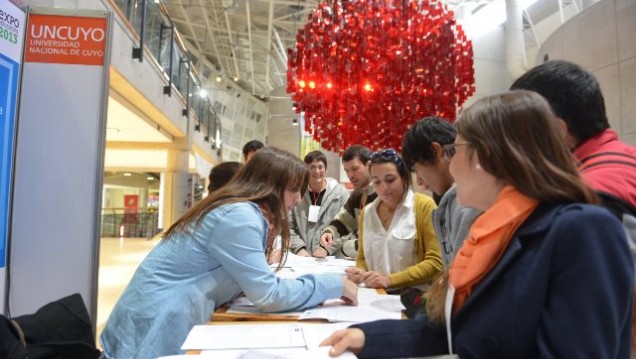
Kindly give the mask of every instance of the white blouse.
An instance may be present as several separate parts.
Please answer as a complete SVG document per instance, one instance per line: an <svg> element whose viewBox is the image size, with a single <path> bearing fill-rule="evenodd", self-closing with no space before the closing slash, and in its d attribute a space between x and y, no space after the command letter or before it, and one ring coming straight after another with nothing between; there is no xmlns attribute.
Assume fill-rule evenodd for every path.
<svg viewBox="0 0 636 359"><path fill-rule="evenodd" d="M364 209L363 230L363 240L365 261L367 269L386 275L402 271L419 262L415 245L416 229L414 206L415 194L409 189L405 198L397 207L388 230L385 230L377 213L377 208L381 200L377 198Z"/></svg>

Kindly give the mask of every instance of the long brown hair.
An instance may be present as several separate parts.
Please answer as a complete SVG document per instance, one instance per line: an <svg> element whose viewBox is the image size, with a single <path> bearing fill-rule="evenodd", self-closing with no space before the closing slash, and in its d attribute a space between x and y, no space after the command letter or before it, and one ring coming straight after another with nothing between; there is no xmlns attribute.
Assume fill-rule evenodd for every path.
<svg viewBox="0 0 636 359"><path fill-rule="evenodd" d="M289 226L287 218L287 210L284 203L284 190L299 190L303 192L307 187L309 179L309 171L307 166L297 157L285 151L271 147L265 147L257 152L236 174L231 181L195 205L166 231L163 236L167 239L173 234L187 232L193 223L195 229L209 212L222 205L240 202L253 202L263 208L267 215L274 234L280 234L282 238L283 253L289 248Z"/></svg>
<svg viewBox="0 0 636 359"><path fill-rule="evenodd" d="M475 151L484 170L528 196L543 202L574 202L597 203L597 197L589 187L585 185L576 167L575 161L563 140L558 121L545 100L534 92L519 90L482 98L464 111L457 122L458 135L470 144L469 148Z"/></svg>
<svg viewBox="0 0 636 359"><path fill-rule="evenodd" d="M467 150L477 154L481 167L493 176L514 187L525 195L543 202L562 203L580 202L587 203L598 203L597 198L593 191L584 183L576 167L575 160L565 144L557 120L546 101L539 95L533 92L520 90L491 96L480 99L462 113L456 124L457 134L469 144ZM444 323L444 305L448 280L448 269L445 269L433 283L426 295L426 313L430 320Z"/></svg>

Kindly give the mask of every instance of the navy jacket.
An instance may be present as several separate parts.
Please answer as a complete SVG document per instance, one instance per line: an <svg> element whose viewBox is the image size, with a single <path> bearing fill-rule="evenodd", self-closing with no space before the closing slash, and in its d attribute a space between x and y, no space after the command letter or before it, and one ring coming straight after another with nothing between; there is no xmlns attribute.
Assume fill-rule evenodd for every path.
<svg viewBox="0 0 636 359"><path fill-rule="evenodd" d="M476 358L630 358L630 352L633 266L623 230L617 220L608 212L597 206L577 204L563 205L541 204L517 231L501 259L476 287L463 306L453 318L451 323L454 351L461 359ZM357 325L365 332L366 344L359 358L388 358L448 354L445 326L430 323L425 316L415 320L391 321L385 320Z"/></svg>

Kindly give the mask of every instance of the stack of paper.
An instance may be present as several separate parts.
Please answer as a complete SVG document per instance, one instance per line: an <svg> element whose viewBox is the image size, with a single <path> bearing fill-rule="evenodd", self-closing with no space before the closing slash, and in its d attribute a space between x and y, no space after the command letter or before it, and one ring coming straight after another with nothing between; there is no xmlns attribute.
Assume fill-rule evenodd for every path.
<svg viewBox="0 0 636 359"><path fill-rule="evenodd" d="M358 295L358 306L353 306L347 305L341 300L330 300L326 302L321 306L300 312L296 312L276 313L275 315L285 314L299 316L299 320L312 319L323 319L333 322L350 322L354 323L385 319L401 319L401 312L404 308L398 295L379 295L375 289L365 288L359 288ZM244 297L232 302L227 312L232 313L259 314L267 315L268 313L261 312L256 308Z"/></svg>
<svg viewBox="0 0 636 359"><path fill-rule="evenodd" d="M241 324L207 325L195 326L190 332L181 348L183 350L203 350L200 356L205 357L241 359L260 358L328 358L328 348L318 346L322 341L337 330L346 328L347 324L340 323L336 324L283 323L274 323L270 324ZM347 353L343 358L355 358L352 353Z"/></svg>
<svg viewBox="0 0 636 359"><path fill-rule="evenodd" d="M344 274L347 267L355 266L355 262L350 260L340 259L333 257L320 258L299 256L289 253L282 269L278 274L281 278L295 278L301 275L308 274L318 274L331 273ZM276 268L278 265L272 265L272 268Z"/></svg>

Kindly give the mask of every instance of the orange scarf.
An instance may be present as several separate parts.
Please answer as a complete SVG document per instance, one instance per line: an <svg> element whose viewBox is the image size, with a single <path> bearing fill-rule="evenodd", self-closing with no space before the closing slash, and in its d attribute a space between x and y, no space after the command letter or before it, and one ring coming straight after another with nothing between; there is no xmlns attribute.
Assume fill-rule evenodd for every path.
<svg viewBox="0 0 636 359"><path fill-rule="evenodd" d="M449 272L449 282L455 289L455 296L453 302L453 313L456 314L472 292L473 289L496 264L508 246L514 233L524 222L539 204L537 200L527 197L511 186L507 185L501 191L492 207L479 216L471 227L467 237L451 265Z"/></svg>

